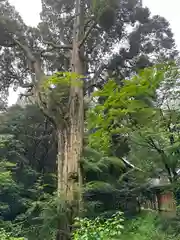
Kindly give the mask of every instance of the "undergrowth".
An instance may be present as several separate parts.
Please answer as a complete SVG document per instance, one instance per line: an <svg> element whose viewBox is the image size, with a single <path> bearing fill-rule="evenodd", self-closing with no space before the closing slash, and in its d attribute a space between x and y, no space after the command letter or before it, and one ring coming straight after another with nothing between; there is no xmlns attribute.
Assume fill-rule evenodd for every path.
<svg viewBox="0 0 180 240"><path fill-rule="evenodd" d="M75 232L73 240L80 239L89 240L98 240L96 239L103 240L107 239L116 240L130 240L128 239L135 240L180 240L180 235L177 229L172 229L171 225L172 221L171 219L163 219L154 213L149 212L147 213L143 213L134 219L123 221L122 215L117 214L110 219L111 220L104 221L98 218L93 221L86 219L79 219L78 222L80 228ZM177 223L180 220L176 219ZM167 226L167 222L170 224ZM164 228L166 224L166 230Z"/></svg>
<svg viewBox="0 0 180 240"><path fill-rule="evenodd" d="M130 240L128 239L135 240L180 240L180 235L179 235L174 231L170 231L170 224L166 229L163 229L164 221L164 220L154 213L143 213L142 215L130 221L125 222L124 232L122 234L120 240ZM171 221L170 218L169 221Z"/></svg>

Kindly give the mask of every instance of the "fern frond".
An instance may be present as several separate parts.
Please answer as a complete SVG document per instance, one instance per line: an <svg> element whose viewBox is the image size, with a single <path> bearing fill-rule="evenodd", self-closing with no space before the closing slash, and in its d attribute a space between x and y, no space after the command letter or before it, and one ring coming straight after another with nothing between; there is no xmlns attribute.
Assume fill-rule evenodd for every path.
<svg viewBox="0 0 180 240"><path fill-rule="evenodd" d="M94 149L87 146L87 147L84 148L84 157L87 158L91 158L95 160L93 161L97 161L103 157L103 155L99 152Z"/></svg>
<svg viewBox="0 0 180 240"><path fill-rule="evenodd" d="M123 160L119 159L121 158L113 157L105 157L103 158L104 162L108 165L111 165L115 167L115 168L119 168L120 169L125 168L125 164L124 164Z"/></svg>
<svg viewBox="0 0 180 240"><path fill-rule="evenodd" d="M85 187L85 191L91 191L106 192L112 192L112 190L115 190L113 186L110 184L106 182L98 181L92 181L88 183L87 183Z"/></svg>
<svg viewBox="0 0 180 240"><path fill-rule="evenodd" d="M83 168L85 172L91 171L96 172L102 172L102 171L101 167L97 164L93 162L89 161L89 159L85 158L83 160Z"/></svg>

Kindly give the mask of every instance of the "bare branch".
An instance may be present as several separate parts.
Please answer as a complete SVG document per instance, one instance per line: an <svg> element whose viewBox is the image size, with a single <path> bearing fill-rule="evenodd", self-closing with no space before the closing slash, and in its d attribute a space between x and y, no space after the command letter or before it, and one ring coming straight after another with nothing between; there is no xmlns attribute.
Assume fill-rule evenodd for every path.
<svg viewBox="0 0 180 240"><path fill-rule="evenodd" d="M68 50L72 49L72 45L56 45L55 43L47 41L44 41L44 44L46 44L54 48Z"/></svg>
<svg viewBox="0 0 180 240"><path fill-rule="evenodd" d="M96 22L94 22L89 28L85 34L83 39L82 40L79 45L79 49L80 48L82 47L89 36L92 30L96 25Z"/></svg>

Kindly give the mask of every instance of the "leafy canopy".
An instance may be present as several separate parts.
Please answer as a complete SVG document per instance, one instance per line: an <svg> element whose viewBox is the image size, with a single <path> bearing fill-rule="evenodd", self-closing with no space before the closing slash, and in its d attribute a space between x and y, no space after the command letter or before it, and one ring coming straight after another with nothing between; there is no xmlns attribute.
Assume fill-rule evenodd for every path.
<svg viewBox="0 0 180 240"><path fill-rule="evenodd" d="M94 93L94 97L102 97L106 100L101 104L98 104L93 108L89 110L89 129L96 129L92 135L90 139L90 146L94 147L98 146L102 148L102 150L107 149L107 147L111 142L111 134L121 133L126 134L130 132L139 125L139 127L146 123L146 124L150 123L150 119L156 115L157 111L153 106L152 103L155 99L157 94L157 90L161 85L165 77L166 73L170 67L169 65L158 65L151 68L147 68L141 71L136 75L129 79L123 81L123 86L119 86L113 79L109 80L102 90L100 90Z"/></svg>

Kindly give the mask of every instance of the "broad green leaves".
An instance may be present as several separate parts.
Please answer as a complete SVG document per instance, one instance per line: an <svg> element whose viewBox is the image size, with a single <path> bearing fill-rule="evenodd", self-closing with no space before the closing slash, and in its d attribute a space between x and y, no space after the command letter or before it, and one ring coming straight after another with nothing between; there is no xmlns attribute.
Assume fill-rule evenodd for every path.
<svg viewBox="0 0 180 240"><path fill-rule="evenodd" d="M74 232L73 236L73 240L102 240L117 239L121 234L123 227L123 217L121 212L118 212L112 216L112 218L105 220L98 218L94 219L96 220L91 220L86 218L82 219L77 218L75 223L79 228Z"/></svg>
<svg viewBox="0 0 180 240"><path fill-rule="evenodd" d="M122 88L114 82L116 81L111 80L105 85L103 89L95 93L95 97L104 97L104 103L99 104L89 111L89 129L95 129L94 134L91 134L89 143L91 147L99 148L103 151L107 153L112 143L112 136L115 135L127 137L130 148L129 159L140 168L146 169L149 173L157 168L160 168L165 170L171 180L176 174L176 169L179 165L179 160L180 154L178 149L180 140L179 129L180 114L178 110L168 108L164 108L160 101L162 97L160 90L166 87L168 85L167 89L169 92L175 88L179 74L177 67L172 63L170 64L158 65L151 68L148 68L140 72L129 80L124 80ZM171 84L167 85L167 81L171 82Z"/></svg>
<svg viewBox="0 0 180 240"><path fill-rule="evenodd" d="M146 69L142 71L137 75L136 75L129 80L124 80L124 83L122 87L116 84L115 81L111 80L106 84L102 90L96 92L93 96L106 98L103 104L99 104L94 108L89 111L89 128L92 129L97 128L94 134L96 140L93 143L93 137L90 141L90 145L94 145L97 140L101 141L102 149L105 149L110 142L110 134L122 133L126 134L132 131L134 127L143 125L145 122L147 125L156 114L157 110L153 106L153 101L156 97L156 91L164 79L166 66L159 65L155 67Z"/></svg>

